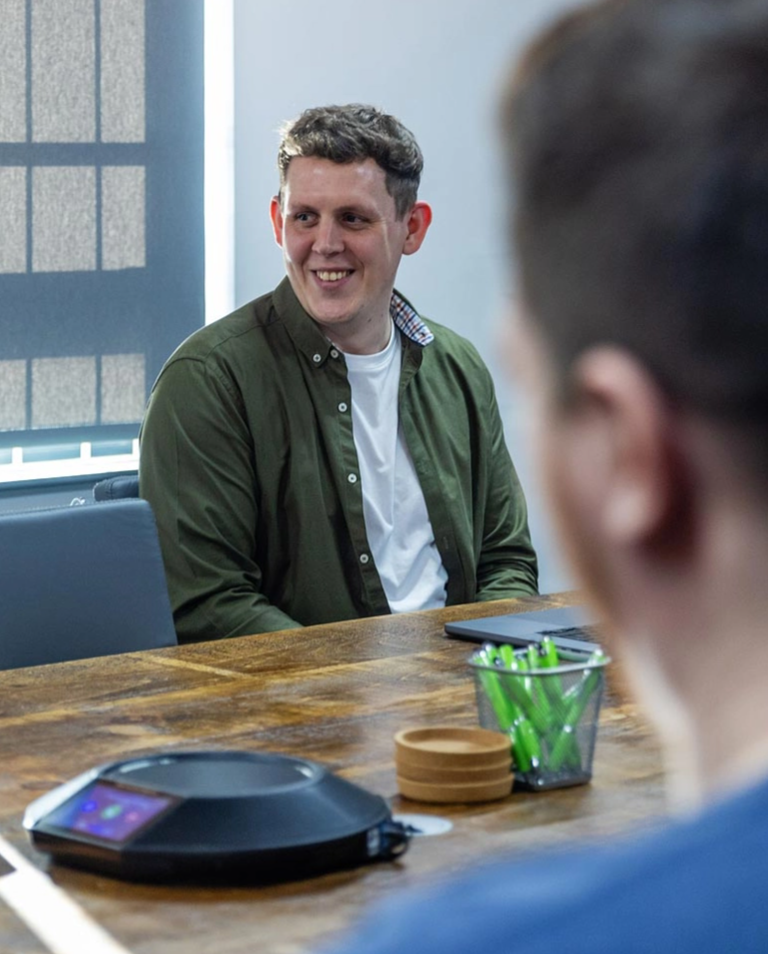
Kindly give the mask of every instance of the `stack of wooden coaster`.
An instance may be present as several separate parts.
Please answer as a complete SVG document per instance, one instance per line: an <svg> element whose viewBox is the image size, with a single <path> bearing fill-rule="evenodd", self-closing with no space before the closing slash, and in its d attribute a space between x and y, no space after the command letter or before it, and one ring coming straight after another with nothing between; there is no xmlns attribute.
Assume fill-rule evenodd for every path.
<svg viewBox="0 0 768 954"><path fill-rule="evenodd" d="M510 738L505 734L481 728L468 728L444 725L403 729L394 736L398 787L402 795L410 799L426 802L450 803L489 801L510 795L513 781Z"/></svg>

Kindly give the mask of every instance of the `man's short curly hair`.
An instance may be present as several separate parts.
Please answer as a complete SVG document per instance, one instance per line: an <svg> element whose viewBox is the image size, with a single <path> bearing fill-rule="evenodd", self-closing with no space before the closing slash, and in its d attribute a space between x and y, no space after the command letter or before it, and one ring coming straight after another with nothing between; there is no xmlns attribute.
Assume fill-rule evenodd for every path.
<svg viewBox="0 0 768 954"><path fill-rule="evenodd" d="M394 198L397 217L402 218L416 201L423 164L423 156L414 136L399 120L370 105L350 104L341 106L335 105L307 109L298 118L287 123L282 127L278 159L281 195L285 186L287 173L291 160L296 157L314 157L327 159L337 163L360 162L371 158L385 171L387 192Z"/></svg>

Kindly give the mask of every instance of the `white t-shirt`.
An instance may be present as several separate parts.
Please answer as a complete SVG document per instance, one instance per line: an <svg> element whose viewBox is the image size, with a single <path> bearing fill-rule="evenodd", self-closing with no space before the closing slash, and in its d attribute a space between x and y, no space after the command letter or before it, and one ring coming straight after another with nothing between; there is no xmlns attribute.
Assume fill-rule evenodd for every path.
<svg viewBox="0 0 768 954"><path fill-rule="evenodd" d="M366 531L374 559L392 612L404 612L445 606L447 575L437 548L423 493L399 423L398 398L402 349L400 337L393 325L389 343L383 351L372 355L345 354L352 399L353 434L360 465Z"/></svg>

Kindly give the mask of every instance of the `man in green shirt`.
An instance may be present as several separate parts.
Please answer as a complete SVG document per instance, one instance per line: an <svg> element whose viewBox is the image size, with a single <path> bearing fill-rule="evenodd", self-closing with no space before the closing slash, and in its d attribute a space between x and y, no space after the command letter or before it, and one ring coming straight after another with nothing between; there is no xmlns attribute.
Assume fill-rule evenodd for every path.
<svg viewBox="0 0 768 954"><path fill-rule="evenodd" d="M153 389L141 435L140 485L157 518L178 634L182 642L218 638L379 614L536 593L537 566L528 531L525 502L504 441L491 377L473 346L448 329L422 319L393 285L400 259L419 250L432 219L429 205L416 199L423 159L413 136L396 119L368 106L309 109L284 130L279 154L280 192L272 201L271 214L276 240L283 250L287 277L275 290L189 337L168 360Z"/></svg>

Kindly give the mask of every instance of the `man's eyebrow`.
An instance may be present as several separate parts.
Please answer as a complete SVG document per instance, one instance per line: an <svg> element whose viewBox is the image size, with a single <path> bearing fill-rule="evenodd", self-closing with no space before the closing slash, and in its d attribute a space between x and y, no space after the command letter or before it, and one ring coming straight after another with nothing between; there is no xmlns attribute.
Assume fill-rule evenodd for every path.
<svg viewBox="0 0 768 954"><path fill-rule="evenodd" d="M381 216L378 210L373 206L362 203L347 203L333 209L333 215L342 215L351 213L373 219ZM289 199L287 207L290 214L297 214L307 212L318 213L318 207L312 203L306 202L291 202Z"/></svg>
<svg viewBox="0 0 768 954"><path fill-rule="evenodd" d="M362 204L349 204L340 207L336 210L337 214L345 214L352 213L370 218L377 217L379 213L377 211L374 207Z"/></svg>

